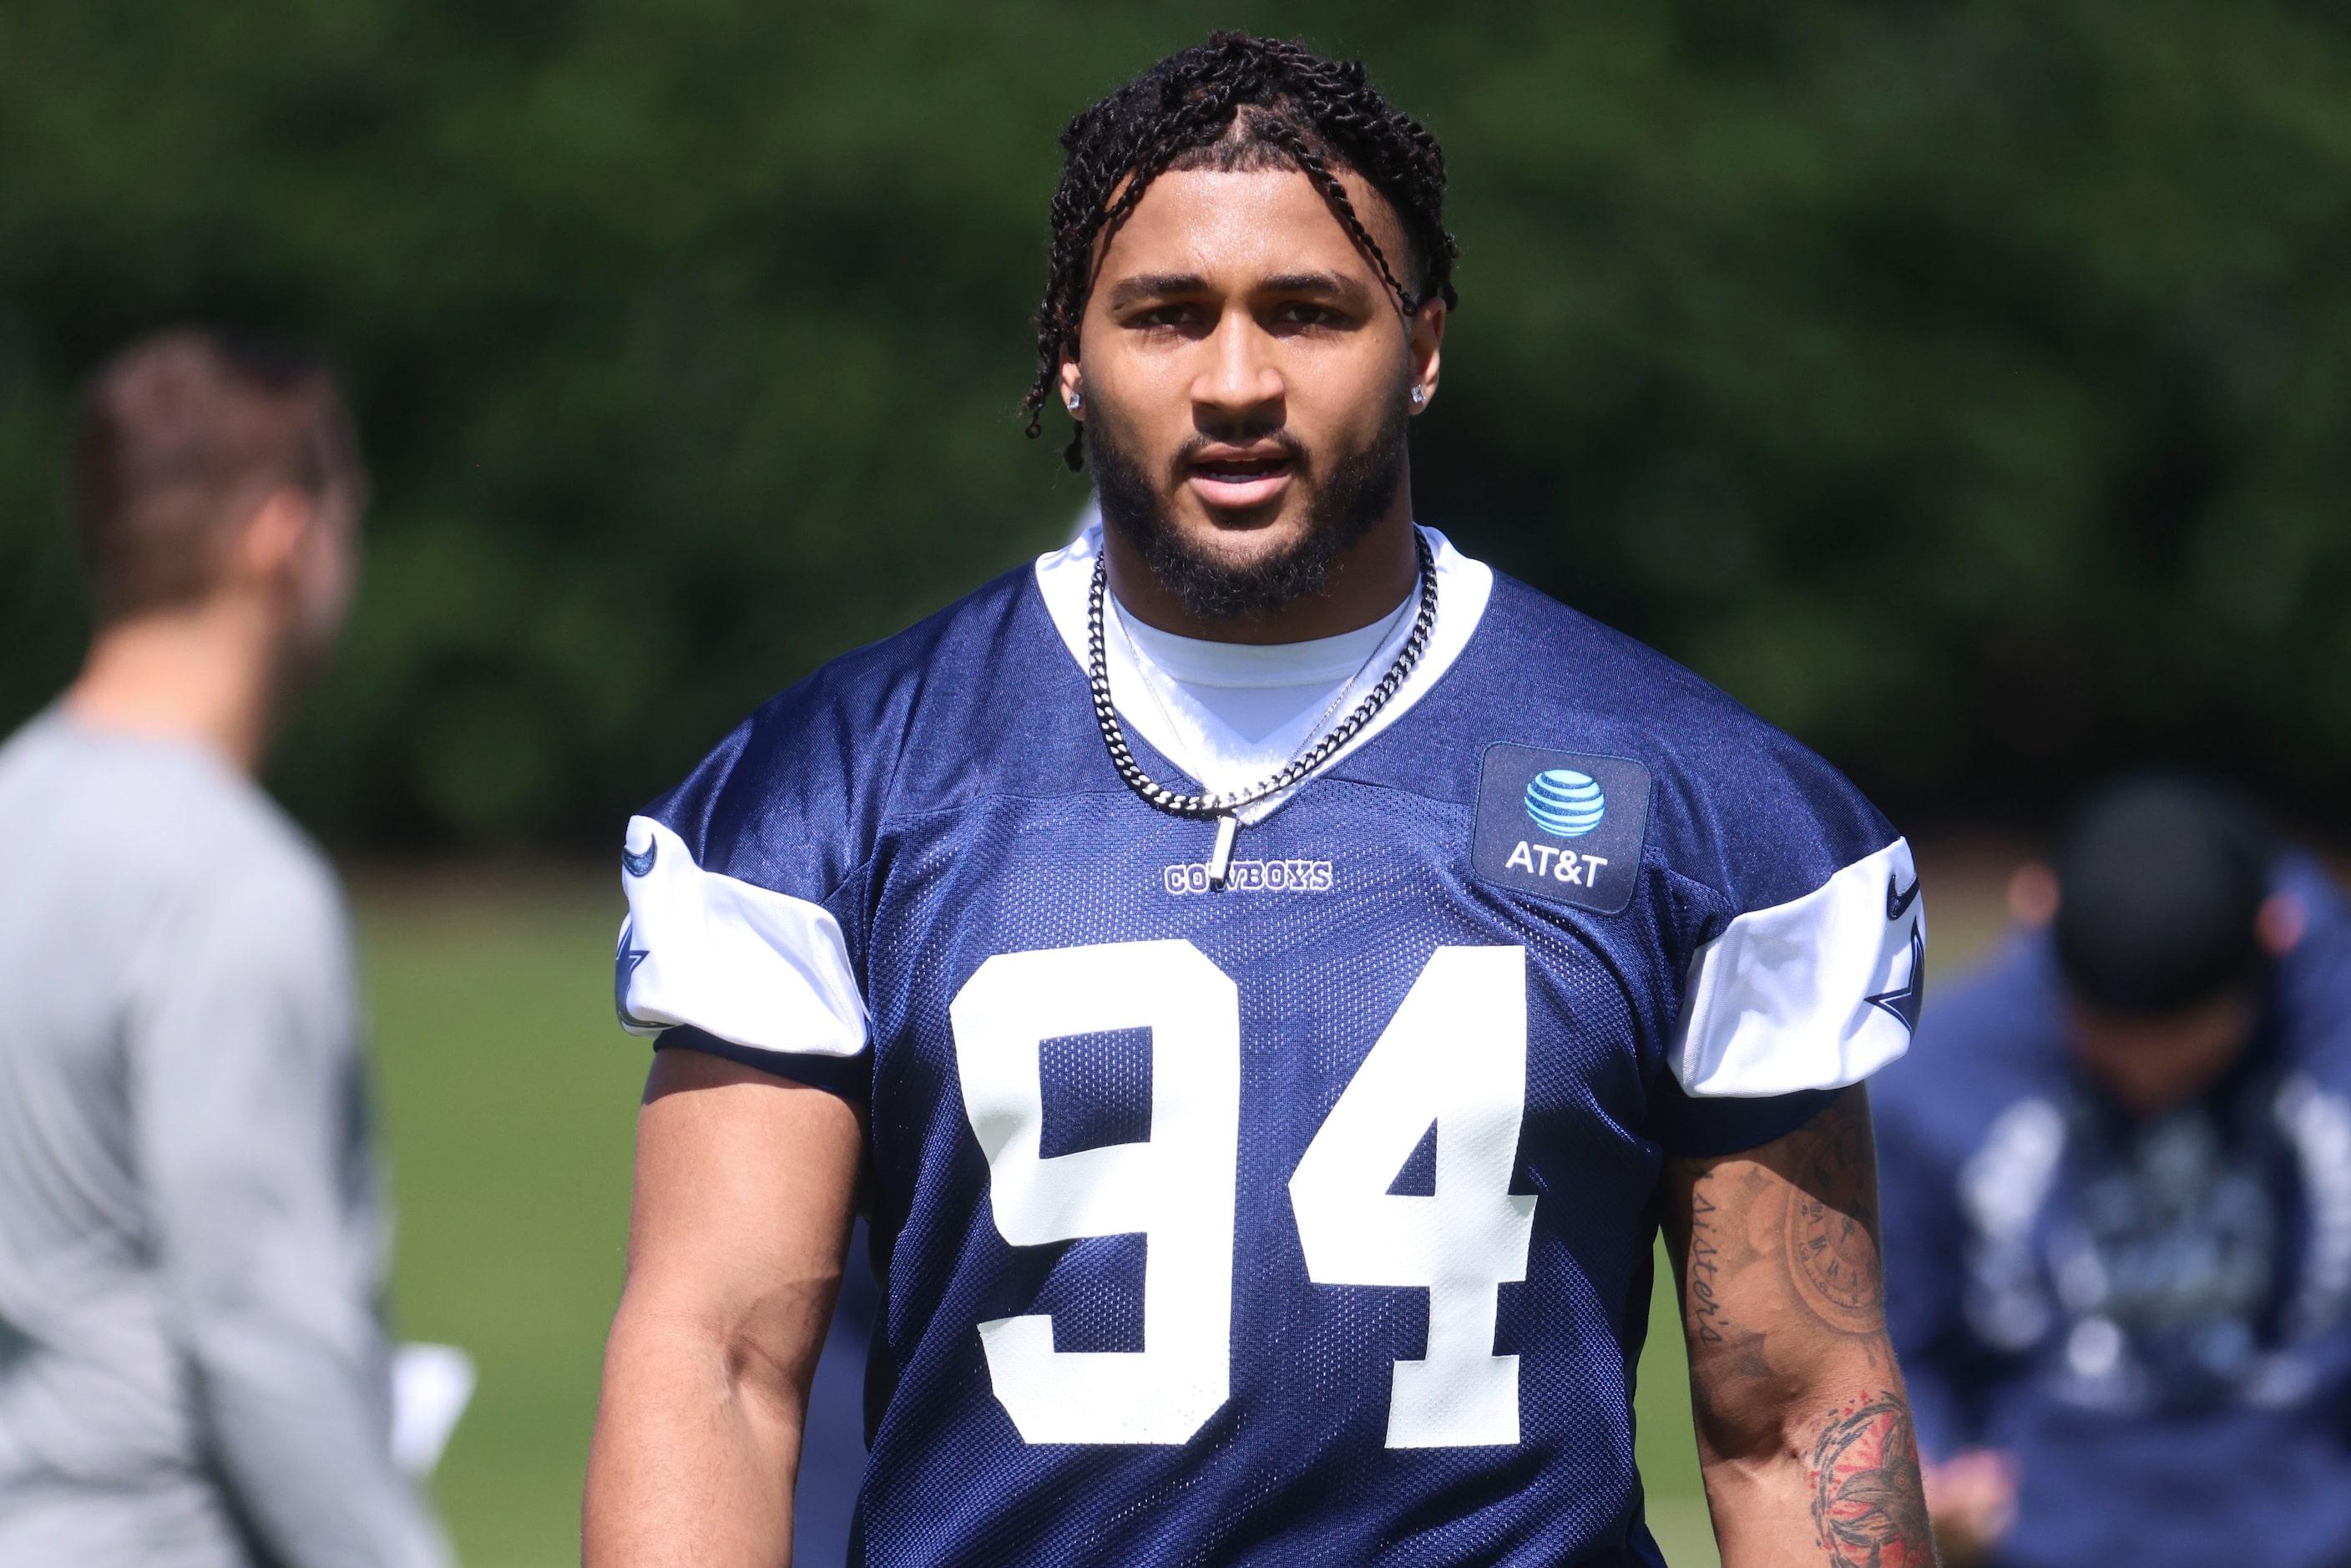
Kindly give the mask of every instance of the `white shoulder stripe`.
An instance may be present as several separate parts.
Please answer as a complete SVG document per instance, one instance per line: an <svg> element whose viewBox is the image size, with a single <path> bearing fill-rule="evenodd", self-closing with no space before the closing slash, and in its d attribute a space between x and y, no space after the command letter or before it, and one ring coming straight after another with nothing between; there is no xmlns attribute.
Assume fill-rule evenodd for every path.
<svg viewBox="0 0 2351 1568"><path fill-rule="evenodd" d="M625 1028L648 1035L688 1024L737 1045L781 1052L850 1057L865 1048L869 1019L838 921L820 905L701 869L674 831L642 815L630 820L626 841L631 862L622 875L631 912L623 934L621 982L615 988Z"/></svg>
<svg viewBox="0 0 2351 1568"><path fill-rule="evenodd" d="M1816 890L1788 903L1739 915L1696 956L1672 1053L1672 1065L1684 1090L1696 1096L1759 1097L1853 1084L1901 1056L1907 1048L1921 987L1925 915L1910 847L1901 839L1841 870Z"/></svg>

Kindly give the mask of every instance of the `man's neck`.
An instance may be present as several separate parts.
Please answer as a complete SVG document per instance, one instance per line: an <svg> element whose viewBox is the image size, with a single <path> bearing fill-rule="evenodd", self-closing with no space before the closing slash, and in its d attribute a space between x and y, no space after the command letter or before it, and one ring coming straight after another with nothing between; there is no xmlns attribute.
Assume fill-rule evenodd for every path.
<svg viewBox="0 0 2351 1568"><path fill-rule="evenodd" d="M1405 486L1394 505L1359 542L1334 560L1325 588L1262 616L1220 619L1197 616L1153 571L1138 549L1115 528L1103 529L1110 587L1125 613L1158 630L1207 641L1262 644L1304 642L1353 632L1386 618L1413 590L1420 569Z"/></svg>
<svg viewBox="0 0 2351 1568"><path fill-rule="evenodd" d="M278 682L275 631L264 606L225 595L200 606L134 617L106 627L94 639L81 673L65 695L65 707L76 721L92 728L185 741L208 748L247 776L256 772L274 713Z"/></svg>

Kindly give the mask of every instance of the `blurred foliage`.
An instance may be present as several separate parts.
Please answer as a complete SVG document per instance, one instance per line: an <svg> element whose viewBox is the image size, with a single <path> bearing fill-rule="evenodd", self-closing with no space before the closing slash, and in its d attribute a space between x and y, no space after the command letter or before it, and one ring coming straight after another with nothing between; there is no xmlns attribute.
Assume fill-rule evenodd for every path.
<svg viewBox="0 0 2351 1568"><path fill-rule="evenodd" d="M1060 536L1084 495L1017 425L1061 123L1093 94L1206 26L1196 8L1013 4L807 7L723 0L225 0L201 5L16 0L0 26L0 719L31 712L70 672L84 627L58 505L66 400L78 373L128 335L186 316L277 328L321 341L347 366L380 484L369 579L346 653L281 752L279 784L330 835L373 845L601 841L758 699L838 650L891 631ZM1499 6L1354 4L1228 6L1219 17L1356 54L1446 141L1465 256L1443 400L1416 436L1419 512L1500 565L1687 660L1905 809L1980 816L2026 809L2118 760L2206 762L2316 811L2351 748L2351 463L2344 396L2351 373L2351 21L2294 0Z"/></svg>

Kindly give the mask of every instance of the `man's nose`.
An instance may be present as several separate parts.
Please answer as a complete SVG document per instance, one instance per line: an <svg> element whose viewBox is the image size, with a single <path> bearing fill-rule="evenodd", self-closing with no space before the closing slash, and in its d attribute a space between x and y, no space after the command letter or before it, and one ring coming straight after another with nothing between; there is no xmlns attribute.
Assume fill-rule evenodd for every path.
<svg viewBox="0 0 2351 1568"><path fill-rule="evenodd" d="M1259 420L1270 410L1278 423L1286 383L1271 357L1272 340L1248 310L1227 309L1206 345L1207 358L1190 392L1197 413L1217 420Z"/></svg>

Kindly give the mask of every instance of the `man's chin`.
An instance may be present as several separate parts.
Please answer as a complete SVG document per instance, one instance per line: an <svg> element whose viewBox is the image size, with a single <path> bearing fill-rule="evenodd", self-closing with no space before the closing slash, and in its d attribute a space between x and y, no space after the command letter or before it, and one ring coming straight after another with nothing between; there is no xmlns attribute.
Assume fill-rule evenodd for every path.
<svg viewBox="0 0 2351 1568"><path fill-rule="evenodd" d="M1311 498L1301 488L1292 486L1262 504L1245 507L1208 505L1190 485L1180 487L1161 514L1165 528L1192 554L1220 559L1239 568L1296 549L1313 534L1314 525Z"/></svg>

